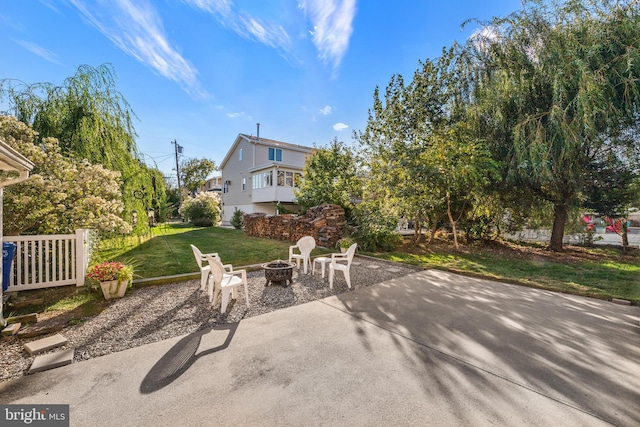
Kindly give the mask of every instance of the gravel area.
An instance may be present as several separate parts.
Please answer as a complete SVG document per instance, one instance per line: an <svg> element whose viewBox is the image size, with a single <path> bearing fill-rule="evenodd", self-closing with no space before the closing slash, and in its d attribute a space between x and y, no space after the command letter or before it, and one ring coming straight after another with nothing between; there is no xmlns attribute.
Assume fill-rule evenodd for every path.
<svg viewBox="0 0 640 427"><path fill-rule="evenodd" d="M238 301L231 300L225 314L220 314L220 297L215 308L210 304L206 293L200 290L199 280L139 288L127 292L124 298L115 300L100 314L79 324L66 327L59 333L68 339L68 344L55 350L75 348L74 363L96 357L212 327L219 324L232 323L254 316L350 291L341 272L336 273L333 289L328 288L328 267L323 280L317 265L315 275L305 274L294 269L292 284L286 288L276 285L266 287L263 270L247 272L250 306L246 307L243 287L239 288ZM351 267L351 280L353 290L409 274L420 269L416 267L364 257L356 256ZM11 337L3 339L0 345L0 383L5 381L25 375L34 358L22 348L27 342L47 337L41 336L36 338L22 339Z"/></svg>

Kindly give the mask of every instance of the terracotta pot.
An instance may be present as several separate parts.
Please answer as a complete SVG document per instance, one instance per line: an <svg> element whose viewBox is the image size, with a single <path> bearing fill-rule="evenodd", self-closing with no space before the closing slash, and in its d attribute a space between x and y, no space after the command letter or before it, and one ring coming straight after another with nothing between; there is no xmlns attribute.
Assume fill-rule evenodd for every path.
<svg viewBox="0 0 640 427"><path fill-rule="evenodd" d="M104 298L107 299L123 297L125 293L128 286L129 280L120 282L120 285L116 279L111 281L99 282L103 293Z"/></svg>

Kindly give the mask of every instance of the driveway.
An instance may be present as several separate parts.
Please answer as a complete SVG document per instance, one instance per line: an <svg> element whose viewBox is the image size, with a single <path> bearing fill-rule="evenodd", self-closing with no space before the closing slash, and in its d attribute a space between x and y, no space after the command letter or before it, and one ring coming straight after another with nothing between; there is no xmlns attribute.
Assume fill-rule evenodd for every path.
<svg viewBox="0 0 640 427"><path fill-rule="evenodd" d="M437 271L423 271L362 289L243 320L236 324L151 344L28 376L0 385L0 403L70 404L72 426L217 425L458 425L640 425L640 345L639 308L466 277Z"/></svg>

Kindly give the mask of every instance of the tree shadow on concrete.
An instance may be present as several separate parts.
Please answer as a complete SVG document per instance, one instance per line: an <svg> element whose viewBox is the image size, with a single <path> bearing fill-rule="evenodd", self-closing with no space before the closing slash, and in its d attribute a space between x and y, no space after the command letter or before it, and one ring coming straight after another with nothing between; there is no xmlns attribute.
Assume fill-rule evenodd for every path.
<svg viewBox="0 0 640 427"><path fill-rule="evenodd" d="M640 424L640 413L635 409L640 399L640 377L633 372L640 372L640 333L637 307L622 307L608 302L461 276L435 270L431 270L382 283L365 291L369 296L354 292L337 295L338 302L327 302L354 317L353 328L364 348L369 349L376 341L367 337L368 323L389 331L390 339L423 380L425 397L438 398L444 395L451 411L460 414L460 423L471 422L461 410L472 400L485 408L492 419L509 424L509 419L499 411L501 407L517 407L519 401L514 394L531 392L567 407L567 411L577 410L613 424L628 425ZM521 408L523 416L532 408Z"/></svg>

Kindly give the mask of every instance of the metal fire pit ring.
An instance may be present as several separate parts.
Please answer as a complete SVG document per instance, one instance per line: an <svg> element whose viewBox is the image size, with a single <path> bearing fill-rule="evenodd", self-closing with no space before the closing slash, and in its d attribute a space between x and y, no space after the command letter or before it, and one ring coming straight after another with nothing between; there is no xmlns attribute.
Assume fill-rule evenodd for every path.
<svg viewBox="0 0 640 427"><path fill-rule="evenodd" d="M296 264L281 260L278 260L267 263L261 265L264 271L266 280L265 287L278 281L283 287L287 287L287 280L291 285L292 281L293 269Z"/></svg>

